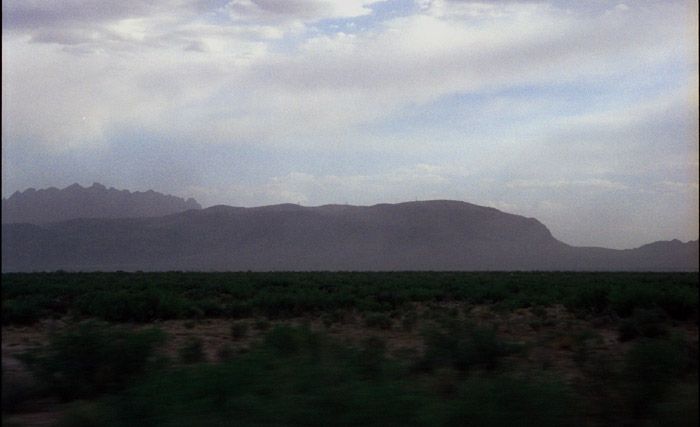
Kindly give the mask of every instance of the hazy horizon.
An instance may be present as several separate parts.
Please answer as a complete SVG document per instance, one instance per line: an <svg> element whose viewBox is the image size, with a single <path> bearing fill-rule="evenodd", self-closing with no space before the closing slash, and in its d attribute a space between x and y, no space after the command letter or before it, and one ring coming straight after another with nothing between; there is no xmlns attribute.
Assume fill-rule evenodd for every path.
<svg viewBox="0 0 700 427"><path fill-rule="evenodd" d="M204 208L218 204L249 207L282 203L367 205L438 199L458 200L538 219L560 240L572 245L627 249L660 240L698 240L698 4L689 0L620 2L604 0L584 2L506 0L483 2L448 0L384 1L346 0L205 0L163 1L156 4L72 1L32 2L13 0L2 2L2 198L30 188L102 185L133 191L149 190L197 200Z"/></svg>

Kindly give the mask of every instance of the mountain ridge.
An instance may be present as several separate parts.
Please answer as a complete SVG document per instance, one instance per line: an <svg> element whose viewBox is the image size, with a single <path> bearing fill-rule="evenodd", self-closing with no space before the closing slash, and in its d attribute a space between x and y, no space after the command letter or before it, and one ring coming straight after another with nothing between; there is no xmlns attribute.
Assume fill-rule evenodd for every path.
<svg viewBox="0 0 700 427"><path fill-rule="evenodd" d="M432 200L368 206L328 205L313 207L285 204L249 208L220 205L203 209L182 211L158 217L76 219L33 226L25 224L2 224L2 272L63 270L74 271L113 270L265 271L352 270L527 270L638 271L698 271L698 242L656 242L634 249L578 248L556 240L546 226L536 219L503 212L496 209L453 200Z"/></svg>

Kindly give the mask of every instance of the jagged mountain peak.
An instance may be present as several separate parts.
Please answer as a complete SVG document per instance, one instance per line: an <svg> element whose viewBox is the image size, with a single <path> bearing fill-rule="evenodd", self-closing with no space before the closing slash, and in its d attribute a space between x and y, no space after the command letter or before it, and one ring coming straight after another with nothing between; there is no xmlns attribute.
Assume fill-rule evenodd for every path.
<svg viewBox="0 0 700 427"><path fill-rule="evenodd" d="M79 218L106 218L162 216L192 209L201 209L200 205L192 198L185 200L179 197L158 193L152 190L142 193L116 189L94 182L90 187L84 187L76 183L59 190L54 187L38 190L30 188L22 192L16 191L11 197L2 199L2 223L19 222L41 224Z"/></svg>

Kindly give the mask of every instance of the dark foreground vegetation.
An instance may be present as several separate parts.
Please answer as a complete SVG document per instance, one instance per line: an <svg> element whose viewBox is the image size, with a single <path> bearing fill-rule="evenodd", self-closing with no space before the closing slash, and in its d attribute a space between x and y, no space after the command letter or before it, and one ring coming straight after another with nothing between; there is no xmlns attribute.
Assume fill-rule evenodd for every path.
<svg viewBox="0 0 700 427"><path fill-rule="evenodd" d="M2 274L3 335L57 323L44 345L36 345L15 355L27 372L6 372L3 347L3 423L10 425L37 400L52 398L63 403L55 424L59 426L366 426L443 426L698 425L698 273L253 273L66 273ZM212 354L198 328L215 323L226 324L225 340ZM193 332L173 348L173 324Z"/></svg>

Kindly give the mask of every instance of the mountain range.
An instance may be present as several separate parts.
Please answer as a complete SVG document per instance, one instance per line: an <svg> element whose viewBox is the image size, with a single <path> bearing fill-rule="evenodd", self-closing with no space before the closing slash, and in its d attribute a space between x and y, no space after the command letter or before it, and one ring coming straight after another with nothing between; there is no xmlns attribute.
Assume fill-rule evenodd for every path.
<svg viewBox="0 0 700 427"><path fill-rule="evenodd" d="M82 187L77 183L60 190L53 187L46 189L35 190L31 188L21 192L15 192L11 197L2 199L2 223L26 222L36 224L48 223L78 218L120 218L161 216L175 213L191 209L201 209L200 205L192 198L185 200L181 198L169 195L164 195L151 190L144 192L131 192L127 190L108 189L103 185L95 183L90 187Z"/></svg>
<svg viewBox="0 0 700 427"><path fill-rule="evenodd" d="M84 217L61 221L33 223L29 221L6 223L3 202L2 248L2 271L160 271L168 270L201 271L417 270L558 270L581 271L698 271L698 242L663 241L628 250L570 246L556 239L544 225L536 220L460 201L440 200L366 206L331 205L310 207L288 204L250 208L219 206L202 209L191 199L184 203L194 208L167 215L143 217Z"/></svg>

